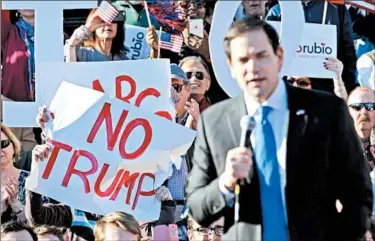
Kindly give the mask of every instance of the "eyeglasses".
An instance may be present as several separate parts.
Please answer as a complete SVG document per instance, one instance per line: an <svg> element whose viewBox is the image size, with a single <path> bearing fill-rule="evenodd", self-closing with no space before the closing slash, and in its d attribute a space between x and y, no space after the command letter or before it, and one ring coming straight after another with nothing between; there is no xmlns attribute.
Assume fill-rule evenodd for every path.
<svg viewBox="0 0 375 241"><path fill-rule="evenodd" d="M293 78L289 78L288 77L287 82L292 85L296 82L298 86L302 87L306 87L312 84L311 83L311 82L306 79L302 79L301 77L301 79Z"/></svg>
<svg viewBox="0 0 375 241"><path fill-rule="evenodd" d="M177 91L175 92L180 93L182 90L183 86L188 85L186 84L172 84L172 87Z"/></svg>
<svg viewBox="0 0 375 241"><path fill-rule="evenodd" d="M1 140L1 149L4 149L8 147L11 143L12 142L8 139L4 140Z"/></svg>
<svg viewBox="0 0 375 241"><path fill-rule="evenodd" d="M192 231L197 231L200 235L204 236L202 235L208 235L212 233L213 232L214 232L216 236L222 236L224 232L224 228L222 227L208 228L210 227L199 227L201 228L193 229L189 229Z"/></svg>
<svg viewBox="0 0 375 241"><path fill-rule="evenodd" d="M194 73L194 75L198 80L202 80L204 79L204 75L203 72L199 71L195 71L197 72L186 72L186 75L188 79L191 79L193 75Z"/></svg>
<svg viewBox="0 0 375 241"><path fill-rule="evenodd" d="M357 111L363 110L361 109L364 108L368 111L374 111L375 107L375 103L370 103L371 102L367 103L358 103L350 104L349 107Z"/></svg>

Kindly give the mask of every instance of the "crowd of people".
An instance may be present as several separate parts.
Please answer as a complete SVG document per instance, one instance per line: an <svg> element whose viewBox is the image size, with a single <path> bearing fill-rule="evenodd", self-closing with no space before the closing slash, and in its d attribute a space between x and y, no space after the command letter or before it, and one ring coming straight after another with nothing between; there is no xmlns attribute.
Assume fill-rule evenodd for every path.
<svg viewBox="0 0 375 241"><path fill-rule="evenodd" d="M173 165L173 174L162 186L155 190L155 195L162 203L160 218L148 223L139 223L132 215L121 212L113 212L104 216L79 210L26 189L24 184L34 162L44 161L50 154L52 149L44 134L45 123L49 121L49 110L45 107L41 107L36 117L39 128L10 128L1 123L1 240L87 240L152 240L155 235L154 230L156 226L176 224L178 228L178 240L219 240L225 231L226 222L222 216L212 221L210 225L200 225L190 214L185 190L188 179L195 176L188 176L192 169L195 150L194 142L183 157L180 169ZM176 111L175 122L197 132L202 112L214 105L229 98L218 82L212 67L209 48L209 34L216 1L190 0L173 1L175 11L182 13L181 21L188 23L190 18L204 19L204 38L189 34L189 26L179 33L183 38L183 45L179 54L162 48L159 55L160 42L156 31L162 23L158 21L158 16L151 16L152 26L148 26L145 10L140 1L127 1L140 16L135 20L126 17L125 12L120 10L120 17L111 24L104 23L98 15L96 9L92 9L85 23L76 29L71 36L65 36L64 55L66 62L121 61L130 61L126 55L128 48L124 44L127 23L147 28L147 43L150 49L149 59L166 58L170 60L171 84L170 88L172 100ZM375 188L374 168L375 164L375 61L374 14L352 6L333 3L328 3L327 12L327 24L337 25L337 57L329 57L321 64L328 70L334 72L335 78L329 79L306 76L283 76L281 81L298 88L329 92L345 101L367 160L372 183ZM2 11L2 32L1 36L2 52L2 71L1 94L2 101L35 101L34 27L35 15L33 10L20 10L8 12ZM243 0L232 20L255 19L281 21L281 10L277 1ZM321 23L324 10L324 1L302 1L306 22L313 23ZM371 222L364 238L369 241L375 239L375 220ZM337 200L337 212L344 210L346 205ZM116 1L113 5L121 9L121 1Z"/></svg>

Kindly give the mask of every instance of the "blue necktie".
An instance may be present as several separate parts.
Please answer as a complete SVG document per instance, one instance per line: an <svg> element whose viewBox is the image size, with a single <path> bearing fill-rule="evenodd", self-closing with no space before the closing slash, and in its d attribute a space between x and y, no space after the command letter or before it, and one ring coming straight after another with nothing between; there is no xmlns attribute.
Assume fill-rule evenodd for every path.
<svg viewBox="0 0 375 241"><path fill-rule="evenodd" d="M276 142L272 127L267 118L268 115L272 109L268 106L262 106L260 110L261 122L255 130L256 139L255 152L256 163L260 184L261 199L263 223L262 227L263 229L263 241L288 241L288 235L287 226L285 218L285 212L282 200L281 185L281 180L277 158Z"/></svg>

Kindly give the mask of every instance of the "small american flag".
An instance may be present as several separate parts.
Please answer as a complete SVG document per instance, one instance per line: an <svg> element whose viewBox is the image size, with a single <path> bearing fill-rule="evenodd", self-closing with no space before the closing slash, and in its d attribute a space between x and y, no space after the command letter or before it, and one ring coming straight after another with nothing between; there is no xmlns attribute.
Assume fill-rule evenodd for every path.
<svg viewBox="0 0 375 241"><path fill-rule="evenodd" d="M160 47L161 49L165 49L173 52L180 53L182 46L183 42L183 38L180 35L167 33L166 32L162 32L161 36Z"/></svg>
<svg viewBox="0 0 375 241"><path fill-rule="evenodd" d="M97 12L99 16L104 22L109 23L113 23L111 22L115 19L119 12L116 7L107 1L105 0L103 0L100 4L99 9L98 7Z"/></svg>

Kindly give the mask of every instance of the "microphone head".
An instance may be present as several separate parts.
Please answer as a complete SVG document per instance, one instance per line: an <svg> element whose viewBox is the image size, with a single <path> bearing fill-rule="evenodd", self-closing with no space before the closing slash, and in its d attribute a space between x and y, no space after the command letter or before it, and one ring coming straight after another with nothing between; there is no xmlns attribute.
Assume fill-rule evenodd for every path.
<svg viewBox="0 0 375 241"><path fill-rule="evenodd" d="M255 119L252 117L248 115L244 115L241 119L240 124L242 130L244 130L244 129L252 131L255 127Z"/></svg>

